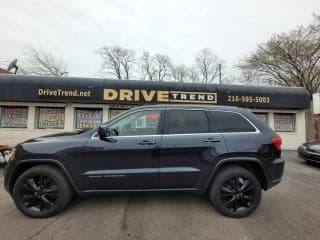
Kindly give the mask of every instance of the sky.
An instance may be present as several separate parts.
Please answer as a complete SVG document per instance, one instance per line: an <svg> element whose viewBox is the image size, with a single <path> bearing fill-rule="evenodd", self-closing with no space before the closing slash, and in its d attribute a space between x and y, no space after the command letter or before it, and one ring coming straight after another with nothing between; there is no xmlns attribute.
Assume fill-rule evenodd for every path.
<svg viewBox="0 0 320 240"><path fill-rule="evenodd" d="M144 51L150 51L151 54L158 53L169 55L174 64L192 64L195 54L205 47L211 48L218 55L231 67L255 50L258 44L265 42L274 34L289 31L299 25L305 25L312 22L312 13L320 14L320 0L314 0L226 0L222 1L212 0L94 0L87 1L71 0L15 0L0 0L0 66L5 65L9 61L15 58L21 59L23 54L22 48L34 47L46 49L67 63L69 76L80 76L89 77L98 76L101 63L100 57L94 52L102 46L119 45L126 48L135 49L138 56Z"/></svg>

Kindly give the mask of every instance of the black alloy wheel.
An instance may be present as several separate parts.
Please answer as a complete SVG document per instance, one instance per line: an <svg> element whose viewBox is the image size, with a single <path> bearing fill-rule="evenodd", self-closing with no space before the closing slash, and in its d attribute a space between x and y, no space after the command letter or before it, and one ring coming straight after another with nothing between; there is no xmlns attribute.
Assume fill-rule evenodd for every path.
<svg viewBox="0 0 320 240"><path fill-rule="evenodd" d="M54 207L57 202L59 198L59 190L57 184L50 176L42 175L37 175L26 179L22 184L21 193L20 191L21 196L21 200L26 208L28 208L33 211L38 211L43 212L47 211L53 207Z"/></svg>
<svg viewBox="0 0 320 240"><path fill-rule="evenodd" d="M243 177L233 177L229 179L222 185L220 195L224 206L231 211L236 212L240 212L249 208L253 203L254 198L256 194L254 185L252 184L250 180Z"/></svg>
<svg viewBox="0 0 320 240"><path fill-rule="evenodd" d="M221 169L213 181L209 193L210 199L215 208L220 212L226 216L231 217L240 218L245 217L251 214L258 206L260 202L261 198L261 186L255 175L247 169L236 165L232 165Z"/></svg>
<svg viewBox="0 0 320 240"><path fill-rule="evenodd" d="M47 165L38 165L27 170L20 175L14 185L12 193L12 196L17 207L21 212L30 217L43 218L52 216L58 213L69 204L72 198L73 192L72 188L68 180L62 172L62 171L53 166Z"/></svg>

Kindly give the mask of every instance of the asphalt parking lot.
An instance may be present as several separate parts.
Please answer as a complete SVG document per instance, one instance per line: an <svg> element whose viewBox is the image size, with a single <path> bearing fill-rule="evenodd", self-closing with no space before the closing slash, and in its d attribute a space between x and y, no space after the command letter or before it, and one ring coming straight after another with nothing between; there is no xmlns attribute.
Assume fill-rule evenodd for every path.
<svg viewBox="0 0 320 240"><path fill-rule="evenodd" d="M276 187L263 193L261 204L255 213L244 219L232 219L224 217L214 210L205 196L182 193L171 193L123 194L94 197L86 199L77 199L61 214L55 217L46 219L32 219L24 216L16 209L9 195L4 191L2 173L0 180L0 239L77 239L197 239L303 239L319 239L320 233L320 165L308 164L297 158L295 151L288 151L283 154L286 160L286 167L283 181Z"/></svg>

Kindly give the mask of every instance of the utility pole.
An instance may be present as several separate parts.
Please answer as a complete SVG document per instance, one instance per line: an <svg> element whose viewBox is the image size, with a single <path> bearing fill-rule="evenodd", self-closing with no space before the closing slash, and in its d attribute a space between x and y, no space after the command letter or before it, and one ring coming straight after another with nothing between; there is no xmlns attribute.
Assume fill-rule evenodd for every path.
<svg viewBox="0 0 320 240"><path fill-rule="evenodd" d="M221 68L221 64L220 62L218 66L219 74L219 84L222 84L222 79Z"/></svg>

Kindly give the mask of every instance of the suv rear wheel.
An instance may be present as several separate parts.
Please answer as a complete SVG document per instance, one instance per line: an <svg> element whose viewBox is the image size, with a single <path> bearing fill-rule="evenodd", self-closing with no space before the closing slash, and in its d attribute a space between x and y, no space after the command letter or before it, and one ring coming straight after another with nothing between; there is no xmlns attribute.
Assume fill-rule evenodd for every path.
<svg viewBox="0 0 320 240"><path fill-rule="evenodd" d="M222 169L218 174L211 185L209 194L211 202L217 210L226 216L239 218L248 216L250 214L257 208L260 202L261 198L261 187L259 182L252 172L246 169L239 166L230 166Z"/></svg>
<svg viewBox="0 0 320 240"><path fill-rule="evenodd" d="M17 208L27 216L38 218L50 217L60 212L69 203L72 198L72 189L66 177L62 174L60 170L54 167L46 165L39 165L29 169L19 176L14 186L12 195Z"/></svg>

